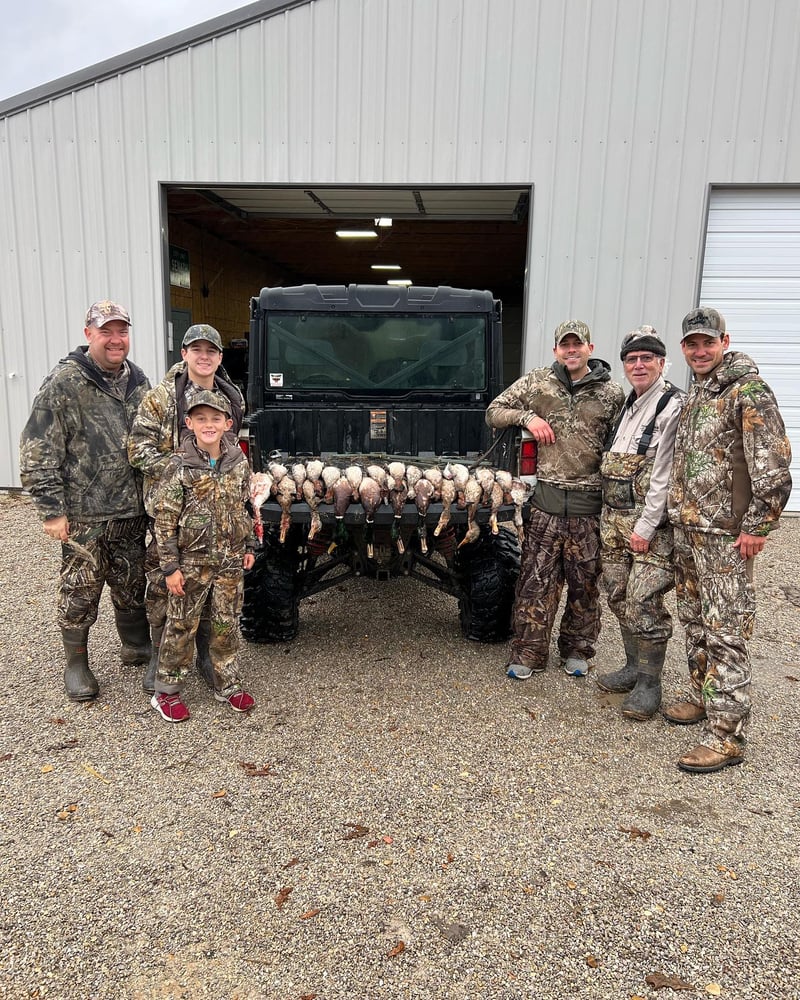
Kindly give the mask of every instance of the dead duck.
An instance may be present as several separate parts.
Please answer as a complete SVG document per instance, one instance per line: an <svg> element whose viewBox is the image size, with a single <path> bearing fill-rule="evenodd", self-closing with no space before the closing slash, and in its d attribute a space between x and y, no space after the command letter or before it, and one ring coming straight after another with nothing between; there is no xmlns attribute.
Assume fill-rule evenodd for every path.
<svg viewBox="0 0 800 1000"><path fill-rule="evenodd" d="M329 465L323 468L321 475L325 489L324 494L324 501L327 503L333 503L333 488L342 476L341 470L337 466Z"/></svg>
<svg viewBox="0 0 800 1000"><path fill-rule="evenodd" d="M401 533L402 515L404 507L409 495L409 487L404 477L395 477L388 491L389 499L394 514L391 531L391 538L400 554L405 553L405 548Z"/></svg>
<svg viewBox="0 0 800 1000"><path fill-rule="evenodd" d="M424 478L420 478L417 482L415 487L414 496L415 503L418 511L418 535L420 543L420 548L423 554L428 554L427 538L426 517L429 506L434 490L433 484L428 480Z"/></svg>
<svg viewBox="0 0 800 1000"><path fill-rule="evenodd" d="M379 483L370 476L364 476L359 486L359 496L366 515L365 539L367 558L374 559L374 554L373 538L374 534L374 514L381 501L382 493Z"/></svg>
<svg viewBox="0 0 800 1000"><path fill-rule="evenodd" d="M306 472L307 480L314 484L316 495L320 498L324 495L325 489L324 483L322 479L322 472L324 468L324 464L321 460L314 459L306 463Z"/></svg>
<svg viewBox="0 0 800 1000"><path fill-rule="evenodd" d="M306 478L302 485L302 490L303 496L311 512L311 517L309 530L307 538L310 542L316 535L322 527L321 519L318 510L320 499L314 481L310 478Z"/></svg>
<svg viewBox="0 0 800 1000"><path fill-rule="evenodd" d="M450 479L454 482L456 489L456 498L458 507L462 509L467 505L464 496L466 485L470 477L468 468L460 463L448 463L445 468L444 472L444 476Z"/></svg>
<svg viewBox="0 0 800 1000"><path fill-rule="evenodd" d="M388 464L387 468L388 476L390 480L389 487L399 489L402 483L405 481L406 469L405 463L400 461L393 461Z"/></svg>
<svg viewBox="0 0 800 1000"><path fill-rule="evenodd" d="M489 505L491 490L495 483L495 475L492 469L485 467L478 467L474 473L474 478L480 483L482 491L481 503L485 505Z"/></svg>
<svg viewBox="0 0 800 1000"><path fill-rule="evenodd" d="M498 512L504 501L504 491L502 486L499 482L494 481L491 488L490 495L490 504L491 510L489 520L492 534L497 535L499 531L499 528L497 516Z"/></svg>
<svg viewBox="0 0 800 1000"><path fill-rule="evenodd" d="M515 505L514 522L521 543L524 538L524 525L522 513L523 506L527 496L528 490L525 484L521 481L517 479L513 479L509 493L511 501Z"/></svg>
<svg viewBox="0 0 800 1000"><path fill-rule="evenodd" d="M364 471L362 467L356 464L352 464L344 470L344 475L351 486L353 502L359 500L359 487L364 475Z"/></svg>
<svg viewBox="0 0 800 1000"><path fill-rule="evenodd" d="M288 468L280 462L276 460L273 460L268 463L268 471L272 476L275 484L278 484L288 473Z"/></svg>
<svg viewBox="0 0 800 1000"><path fill-rule="evenodd" d="M303 495L302 486L307 477L306 465L301 462L297 462L291 465L290 473L296 485L296 499L302 499Z"/></svg>
<svg viewBox="0 0 800 1000"><path fill-rule="evenodd" d="M467 510L467 532L458 547L475 541L480 536L480 527L476 519L477 510L481 500L483 490L479 480L469 476L464 488L464 500Z"/></svg>
<svg viewBox="0 0 800 1000"><path fill-rule="evenodd" d="M443 479L443 474L441 469L437 466L433 466L425 469L422 476L429 481L434 486L434 492L432 498L433 502L438 502L441 496L441 487Z"/></svg>
<svg viewBox="0 0 800 1000"><path fill-rule="evenodd" d="M277 500L281 508L282 513L280 518L279 539L281 543L284 543L291 523L291 514L292 504L296 498L296 484L292 476L288 472L277 484L275 489Z"/></svg>
<svg viewBox="0 0 800 1000"><path fill-rule="evenodd" d="M261 517L261 507L268 498L273 487L273 477L269 472L251 473L249 484L249 497L253 514L254 531L259 542L263 542L263 523Z"/></svg>
<svg viewBox="0 0 800 1000"><path fill-rule="evenodd" d="M406 480L409 491L409 495L413 496L416 485L419 480L422 476L422 471L416 466L412 464L406 465Z"/></svg>
<svg viewBox="0 0 800 1000"><path fill-rule="evenodd" d="M433 534L438 537L443 529L448 525L451 517L451 506L456 494L456 487L453 480L443 477L441 485L441 500L443 509L436 527Z"/></svg>
<svg viewBox="0 0 800 1000"><path fill-rule="evenodd" d="M332 548L340 541L347 537L347 530L344 523L344 516L353 498L352 491L352 485L345 476L341 476L337 482L333 485L333 492L334 512L337 525L335 535L335 539Z"/></svg>

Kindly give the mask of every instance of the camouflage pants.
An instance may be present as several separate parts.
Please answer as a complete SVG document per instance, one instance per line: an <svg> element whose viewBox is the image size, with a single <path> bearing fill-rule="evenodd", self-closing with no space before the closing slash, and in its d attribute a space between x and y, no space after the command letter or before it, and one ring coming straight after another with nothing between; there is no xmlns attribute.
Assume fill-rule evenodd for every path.
<svg viewBox="0 0 800 1000"><path fill-rule="evenodd" d="M755 611L755 595L752 580L752 560L743 560L733 545L734 537L694 532L675 526L675 559L677 604L679 617L685 629L690 681L690 699L696 704L705 706L707 721L701 743L719 752L728 752L742 747L746 741L745 730L751 707L750 693L751 669L746 642L752 635Z"/></svg>
<svg viewBox="0 0 800 1000"><path fill-rule="evenodd" d="M161 643L155 691L170 694L180 691L189 673L193 661L195 636L205 605L209 603L211 623L209 653L214 672L214 686L219 692L238 686L240 681L236 665L236 658L240 643L239 618L243 596L243 572L241 568L227 567L223 570L207 567L182 568L185 577L184 596L169 595L167 619Z"/></svg>
<svg viewBox="0 0 800 1000"><path fill-rule="evenodd" d="M100 597L105 583L109 586L112 603L118 611L131 611L143 608L145 586L144 565L146 518L142 516L94 523L70 522L70 538L86 551L81 552L71 545L62 543L62 557L58 594L57 625L63 629L91 628L97 618Z"/></svg>
<svg viewBox="0 0 800 1000"><path fill-rule="evenodd" d="M600 632L599 582L600 570L599 516L562 517L534 509L526 525L514 609L514 635L511 645L513 661L542 669L547 663L551 635L564 583L567 583L567 603L560 625L558 641L559 652L564 659L572 654L590 660L594 655L594 644Z"/></svg>
<svg viewBox="0 0 800 1000"><path fill-rule="evenodd" d="M646 553L633 553L629 546L629 540L639 516L639 511L625 512L604 508L601 518L601 530L603 579L609 607L619 621L621 626L632 634L653 642L664 643L672 636L672 619L664 604L664 596L674 587L673 546L673 531L671 526L665 526L656 530Z"/></svg>
<svg viewBox="0 0 800 1000"><path fill-rule="evenodd" d="M150 538L145 555L145 570L146 580L145 603L147 618L151 627L162 627L166 623L169 594L164 575L161 569L151 521L150 526ZM210 611L208 600L201 617L205 621L209 621Z"/></svg>

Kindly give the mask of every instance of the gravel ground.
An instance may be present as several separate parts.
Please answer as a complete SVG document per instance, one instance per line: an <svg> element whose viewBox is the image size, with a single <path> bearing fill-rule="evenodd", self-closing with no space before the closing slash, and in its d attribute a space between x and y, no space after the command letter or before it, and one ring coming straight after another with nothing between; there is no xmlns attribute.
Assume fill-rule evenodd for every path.
<svg viewBox="0 0 800 1000"><path fill-rule="evenodd" d="M140 688L141 670L121 667L108 599L90 639L90 659L102 687L95 705L73 705L62 696L62 647L52 623L59 548L46 539L26 499L8 493L0 497L2 715L0 719L0 906L0 995L4 997L180 998L414 998L418 1000L670 997L681 981L699 995L758 1000L800 998L798 943L798 723L789 706L800 691L800 520L788 519L757 562L759 617L753 646L755 708L746 764L708 777L681 774L674 760L694 743L690 729L623 720L617 698L556 669L521 684L504 678L505 647L467 643L459 634L455 601L413 581L352 581L302 604L300 637L289 646L246 646L241 670L259 704L250 717L235 717L194 677L187 690L192 720L171 728L152 711ZM618 631L607 613L597 663L602 667L620 664ZM685 672L679 628L666 671L666 694L679 691Z"/></svg>

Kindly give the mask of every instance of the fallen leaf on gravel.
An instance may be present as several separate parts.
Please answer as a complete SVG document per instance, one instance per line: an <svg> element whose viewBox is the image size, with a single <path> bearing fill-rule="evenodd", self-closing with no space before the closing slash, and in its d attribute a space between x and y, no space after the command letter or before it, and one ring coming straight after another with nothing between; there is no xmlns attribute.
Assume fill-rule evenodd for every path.
<svg viewBox="0 0 800 1000"><path fill-rule="evenodd" d="M722 989L720 985L712 982L707 985L705 989L706 993L711 996L718 997L722 995Z"/></svg>
<svg viewBox="0 0 800 1000"><path fill-rule="evenodd" d="M59 725L65 725L66 721L62 718L58 717L54 717L49 720L52 724Z"/></svg>
<svg viewBox="0 0 800 1000"><path fill-rule="evenodd" d="M275 772L273 772L271 763L267 763L259 767L255 764L256 763L240 761L239 764L245 771L247 775L252 777L267 776L275 776Z"/></svg>
<svg viewBox="0 0 800 1000"><path fill-rule="evenodd" d="M74 738L59 744L51 745L45 748L46 752L59 752L66 749L69 749L77 745L79 741L77 738Z"/></svg>
<svg viewBox="0 0 800 1000"><path fill-rule="evenodd" d="M575 881L569 880L566 884L569 889L573 890L577 888L577 884Z"/></svg>
<svg viewBox="0 0 800 1000"><path fill-rule="evenodd" d="M588 967L592 968L596 968L600 967L600 962L595 956L591 955L586 955L586 963Z"/></svg>
<svg viewBox="0 0 800 1000"><path fill-rule="evenodd" d="M716 906L720 906L725 900L725 894L721 892L717 892L712 895L711 901L712 905Z"/></svg>
<svg viewBox="0 0 800 1000"><path fill-rule="evenodd" d="M536 712L529 708L525 707L525 710L531 719L536 720L538 716Z"/></svg>
<svg viewBox="0 0 800 1000"><path fill-rule="evenodd" d="M11 753L7 753L0 756L0 762L5 762L12 759L13 758L13 754Z"/></svg>
<svg viewBox="0 0 800 1000"><path fill-rule="evenodd" d="M225 789L221 789L216 792L212 794L212 798L216 799L223 798L227 795L227 791Z"/></svg>
<svg viewBox="0 0 800 1000"><path fill-rule="evenodd" d="M51 773L54 769L52 765L48 764L47 765L43 765L41 768L41 773Z"/></svg>
<svg viewBox="0 0 800 1000"><path fill-rule="evenodd" d="M391 958L396 957L402 953L405 949L405 943L401 940L391 949L387 953L387 957Z"/></svg>
<svg viewBox="0 0 800 1000"><path fill-rule="evenodd" d="M115 835L114 833L105 829L101 829L99 832L104 836L108 838L112 839L116 836Z"/></svg>
<svg viewBox="0 0 800 1000"><path fill-rule="evenodd" d="M444 937L453 943L458 943L468 937L470 930L467 926L455 921L448 923L441 919L436 919L432 922L437 926Z"/></svg>
<svg viewBox="0 0 800 1000"><path fill-rule="evenodd" d="M315 908L307 911L300 915L299 919L304 920L308 920L313 918L317 916L321 912L319 908Z"/></svg>
<svg viewBox="0 0 800 1000"><path fill-rule="evenodd" d="M304 994L299 997L298 1000L316 1000L318 994L314 993L310 993L308 994Z"/></svg>
<svg viewBox="0 0 800 1000"><path fill-rule="evenodd" d="M274 898L274 901L278 909L281 909L288 899L292 891L293 886L286 886L279 891Z"/></svg>
<svg viewBox="0 0 800 1000"><path fill-rule="evenodd" d="M653 973L645 977L645 982L653 989L669 988L676 991L681 990L694 991L694 987L688 983L675 976L667 976L662 973Z"/></svg>
<svg viewBox="0 0 800 1000"><path fill-rule="evenodd" d="M785 675L785 679L786 679L792 682L796 682L800 681L800 678L796 676L792 675Z"/></svg>
<svg viewBox="0 0 800 1000"><path fill-rule="evenodd" d="M300 858L294 857L287 862L283 865L283 869L288 869L300 863Z"/></svg>
<svg viewBox="0 0 800 1000"><path fill-rule="evenodd" d="M108 779L98 771L90 764L84 762L83 765L84 770L90 775L107 784L111 783L110 779Z"/></svg>
<svg viewBox="0 0 800 1000"><path fill-rule="evenodd" d="M360 824L348 822L344 824L348 829L344 836L343 840L353 840L364 836L369 832L369 828Z"/></svg>
<svg viewBox="0 0 800 1000"><path fill-rule="evenodd" d="M634 827L626 828L621 826L617 828L622 832L625 832L629 834L629 839L632 840L640 839L645 840L649 839L651 835L651 832Z"/></svg>
<svg viewBox="0 0 800 1000"><path fill-rule="evenodd" d="M368 848L374 848L378 846L380 842L379 840L375 839L368 842L367 845Z"/></svg>

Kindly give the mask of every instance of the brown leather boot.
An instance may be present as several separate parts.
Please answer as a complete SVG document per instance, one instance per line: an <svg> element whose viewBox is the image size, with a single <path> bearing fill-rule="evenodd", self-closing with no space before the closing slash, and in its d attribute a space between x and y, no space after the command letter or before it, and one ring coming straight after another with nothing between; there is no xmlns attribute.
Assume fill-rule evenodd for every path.
<svg viewBox="0 0 800 1000"><path fill-rule="evenodd" d="M721 753L703 745L699 745L678 760L677 767L682 770L691 773L714 773L726 767L742 763L744 758L740 753Z"/></svg>
<svg viewBox="0 0 800 1000"><path fill-rule="evenodd" d="M689 725L697 723L706 719L706 712L704 707L689 701L678 701L664 708L662 713L664 718L669 722L678 725Z"/></svg>

